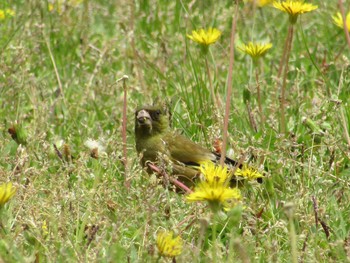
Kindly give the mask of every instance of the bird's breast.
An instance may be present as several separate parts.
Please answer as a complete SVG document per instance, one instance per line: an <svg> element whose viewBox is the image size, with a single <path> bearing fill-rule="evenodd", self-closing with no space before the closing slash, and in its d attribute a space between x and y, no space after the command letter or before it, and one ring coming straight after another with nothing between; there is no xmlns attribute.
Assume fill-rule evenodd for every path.
<svg viewBox="0 0 350 263"><path fill-rule="evenodd" d="M159 136L151 136L153 137L138 139L136 141L136 149L138 153L142 155L142 162L144 163L147 161L155 162L160 154L165 154L166 152L166 144L163 139Z"/></svg>

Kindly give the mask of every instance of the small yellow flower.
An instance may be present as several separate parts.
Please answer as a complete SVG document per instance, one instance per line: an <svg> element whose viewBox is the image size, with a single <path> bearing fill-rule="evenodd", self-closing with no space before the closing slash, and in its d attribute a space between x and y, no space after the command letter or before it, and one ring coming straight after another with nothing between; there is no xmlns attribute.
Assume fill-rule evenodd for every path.
<svg viewBox="0 0 350 263"><path fill-rule="evenodd" d="M264 176L255 169L245 164L244 163L242 169L238 168L237 169L235 173L236 176L239 176L245 179L252 180L260 178L264 178L262 177Z"/></svg>
<svg viewBox="0 0 350 263"><path fill-rule="evenodd" d="M262 7L267 5L273 2L275 0L249 0L249 2L255 3L257 6Z"/></svg>
<svg viewBox="0 0 350 263"><path fill-rule="evenodd" d="M340 12L338 12L336 16L333 16L333 20L336 25L341 28L344 28L343 19L343 18ZM346 23L348 31L350 32L350 11L346 16Z"/></svg>
<svg viewBox="0 0 350 263"><path fill-rule="evenodd" d="M48 11L50 12L55 11L59 14L61 14L65 11L66 11L67 6L73 7L74 8L81 4L84 0L55 0L48 4Z"/></svg>
<svg viewBox="0 0 350 263"><path fill-rule="evenodd" d="M51 3L49 3L48 6L48 11L51 12L54 10L54 5Z"/></svg>
<svg viewBox="0 0 350 263"><path fill-rule="evenodd" d="M229 173L227 167L217 166L211 162L206 162L201 164L200 169L203 176L202 180L197 184L193 192L185 198L189 201L208 201L213 210L217 210L217 208L221 205L225 206L233 200L237 201L241 199L241 195L239 189L231 188L228 185L231 177L231 173Z"/></svg>
<svg viewBox="0 0 350 263"><path fill-rule="evenodd" d="M244 44L240 46L237 47L238 49L252 57L253 59L257 59L266 54L267 51L271 48L272 48L272 44L271 43L263 44L249 42L248 44Z"/></svg>
<svg viewBox="0 0 350 263"><path fill-rule="evenodd" d="M192 35L187 35L187 37L196 42L202 45L207 46L208 46L216 42L222 34L221 31L215 28L208 28L207 30L203 29L195 30L192 31Z"/></svg>
<svg viewBox="0 0 350 263"><path fill-rule="evenodd" d="M0 9L0 20L4 20L8 17L13 17L15 15L15 11L12 9L8 8L4 10L2 9Z"/></svg>
<svg viewBox="0 0 350 263"><path fill-rule="evenodd" d="M183 242L180 236L178 236L175 238L173 238L173 232L161 231L157 233L157 237L156 241L158 250L160 255L166 257L174 257L180 255L182 251L183 243Z"/></svg>
<svg viewBox="0 0 350 263"><path fill-rule="evenodd" d="M203 181L204 181L213 186L220 184L221 185L227 185L231 177L231 173L229 172L227 166L223 167L216 165L212 162L202 162L199 169L202 175L204 176Z"/></svg>
<svg viewBox="0 0 350 263"><path fill-rule="evenodd" d="M46 220L44 220L42 224L42 232L44 236L48 235L49 234Z"/></svg>
<svg viewBox="0 0 350 263"><path fill-rule="evenodd" d="M12 198L16 191L16 188L13 187L11 182L9 183L7 183L0 185L0 206L4 205L6 203Z"/></svg>
<svg viewBox="0 0 350 263"><path fill-rule="evenodd" d="M48 4L48 11L50 12L54 12L54 11L58 13L58 14L62 14L64 10L64 1L62 0L55 0L57 1L53 1L53 2Z"/></svg>
<svg viewBox="0 0 350 263"><path fill-rule="evenodd" d="M282 2L280 1L275 1L273 2L273 6L278 9L289 14L291 23L294 24L297 20L298 15L312 11L318 8L318 6L308 3L304 3L304 1L288 0Z"/></svg>
<svg viewBox="0 0 350 263"><path fill-rule="evenodd" d="M15 16L15 11L12 9L9 8L5 9L6 16L7 15L11 17Z"/></svg>
<svg viewBox="0 0 350 263"><path fill-rule="evenodd" d="M217 205L220 204L224 205L231 200L240 200L241 198L241 194L239 189L235 188L230 188L227 186L222 185L218 185L214 186L205 181L198 183L193 192L186 197L188 201L208 201L209 203L213 203Z"/></svg>
<svg viewBox="0 0 350 263"><path fill-rule="evenodd" d="M0 10L0 20L4 20L5 18L5 11L1 9Z"/></svg>

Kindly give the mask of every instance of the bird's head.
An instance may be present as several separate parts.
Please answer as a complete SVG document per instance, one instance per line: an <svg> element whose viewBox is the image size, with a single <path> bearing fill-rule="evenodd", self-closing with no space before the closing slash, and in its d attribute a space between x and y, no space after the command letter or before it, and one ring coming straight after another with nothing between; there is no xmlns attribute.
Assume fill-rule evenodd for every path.
<svg viewBox="0 0 350 263"><path fill-rule="evenodd" d="M143 136L160 134L166 131L169 127L169 119L168 112L165 108L154 106L144 106L136 110L135 115L135 133L138 135L143 135Z"/></svg>

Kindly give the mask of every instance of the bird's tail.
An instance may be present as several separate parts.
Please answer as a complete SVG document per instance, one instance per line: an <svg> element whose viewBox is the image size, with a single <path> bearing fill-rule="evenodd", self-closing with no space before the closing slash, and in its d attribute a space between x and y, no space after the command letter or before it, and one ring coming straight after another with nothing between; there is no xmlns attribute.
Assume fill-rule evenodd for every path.
<svg viewBox="0 0 350 263"><path fill-rule="evenodd" d="M242 163L241 163L230 158L226 156L225 157L225 164L228 164L234 167L242 168ZM219 161L220 161L221 155L217 153L213 152L213 153L216 157L216 160Z"/></svg>
<svg viewBox="0 0 350 263"><path fill-rule="evenodd" d="M230 158L226 156L225 159L225 164L227 164L235 168L243 169L244 171L243 160L241 160L237 161ZM258 183L262 183L263 181L262 176L259 172L259 174L261 177L256 178L256 179ZM214 153L216 157L218 162L220 160L221 156L220 154L214 152ZM252 171L256 171L257 172L254 168L250 167L248 168ZM234 177L233 178L232 180L235 181L238 179ZM246 165L245 167L247 167Z"/></svg>

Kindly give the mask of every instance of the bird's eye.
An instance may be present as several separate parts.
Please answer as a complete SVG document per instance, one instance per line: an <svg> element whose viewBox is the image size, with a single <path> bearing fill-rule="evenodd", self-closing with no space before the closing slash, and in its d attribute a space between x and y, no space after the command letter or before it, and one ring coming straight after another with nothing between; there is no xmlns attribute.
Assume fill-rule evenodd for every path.
<svg viewBox="0 0 350 263"><path fill-rule="evenodd" d="M152 117L153 120L158 120L161 113L161 111L159 110L157 110L153 112Z"/></svg>

